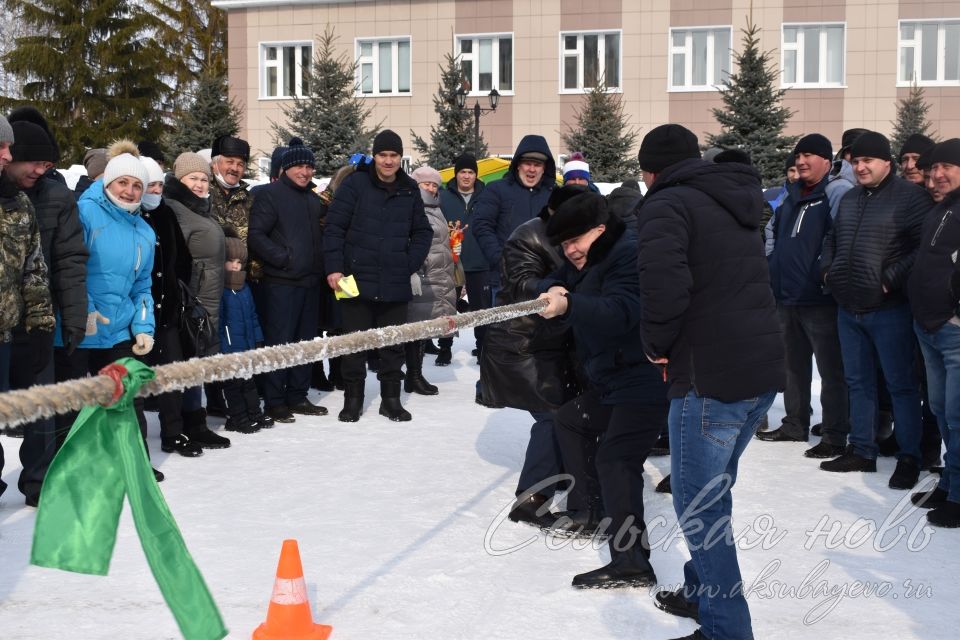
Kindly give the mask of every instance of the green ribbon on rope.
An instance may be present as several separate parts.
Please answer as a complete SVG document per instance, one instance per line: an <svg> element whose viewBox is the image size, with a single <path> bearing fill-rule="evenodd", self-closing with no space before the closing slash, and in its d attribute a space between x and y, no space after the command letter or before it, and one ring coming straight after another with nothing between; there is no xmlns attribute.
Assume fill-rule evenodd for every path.
<svg viewBox="0 0 960 640"><path fill-rule="evenodd" d="M124 496L128 497L137 532L152 573L184 637L190 640L220 640L228 633L208 588L187 549L181 534L155 480L138 425L133 400L140 387L154 378L154 371L131 357L117 361L123 368L123 395L111 406L88 406L81 411L63 445L50 466L43 485L34 533L31 561L34 565L93 575L107 575L114 547Z"/></svg>

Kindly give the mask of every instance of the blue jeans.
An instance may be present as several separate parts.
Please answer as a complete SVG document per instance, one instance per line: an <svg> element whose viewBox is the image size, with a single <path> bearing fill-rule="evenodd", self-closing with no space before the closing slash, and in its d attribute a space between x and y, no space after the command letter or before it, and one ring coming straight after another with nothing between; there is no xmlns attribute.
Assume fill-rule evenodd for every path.
<svg viewBox="0 0 960 640"><path fill-rule="evenodd" d="M895 426L895 435L899 447L898 458L909 456L920 462L921 458L920 444L922 429L919 383L914 370L913 320L909 305L905 304L895 307L862 314L851 314L842 308L838 309L838 326L844 369L850 396L850 441L856 455L875 460L879 452L876 442L877 384L876 361L877 357L891 397Z"/></svg>
<svg viewBox="0 0 960 640"><path fill-rule="evenodd" d="M927 333L918 325L914 326L924 358L927 380L927 389L930 407L937 419L939 429L946 447L944 469L938 486L948 493L948 500L960 503L960 326L948 322L935 332Z"/></svg>
<svg viewBox="0 0 960 640"><path fill-rule="evenodd" d="M736 479L739 459L774 400L777 391L770 391L755 398L727 403L715 399L702 397L691 391L685 397L672 399L668 418L671 447L671 486L674 506L692 558L684 565L685 595L689 600L698 602L701 631L711 640L751 640L753 636L749 609L742 592L741 577L730 521L732 510L732 487Z"/></svg>

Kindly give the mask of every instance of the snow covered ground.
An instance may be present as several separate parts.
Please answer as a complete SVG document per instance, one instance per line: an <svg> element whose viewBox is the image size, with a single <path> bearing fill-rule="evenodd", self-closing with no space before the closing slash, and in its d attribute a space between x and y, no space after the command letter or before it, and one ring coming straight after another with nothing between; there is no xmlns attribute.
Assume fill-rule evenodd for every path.
<svg viewBox="0 0 960 640"><path fill-rule="evenodd" d="M333 638L348 639L668 639L692 633L695 624L655 610L649 590L576 591L569 586L572 576L607 562L607 550L548 538L533 529L506 521L526 443L530 417L518 411L485 409L472 402L478 368L469 354L473 336L457 339L453 366L437 369L428 355L424 375L441 388L439 397L404 397L415 421L395 424L378 415L376 380L368 376L366 414L354 425L336 421L343 393L323 394L330 417L308 418L253 435L231 435L233 447L190 459L160 453L156 415L150 413L153 462L168 475L161 488L234 638L247 638L265 616L282 539L298 539L315 620L334 627ZM908 494L886 488L895 462L881 458L877 474L836 475L818 471L816 462L802 457L803 445L754 441L745 453L735 494L734 529L745 530L740 556L757 638L817 639L956 638L960 532L924 527L923 513L909 506ZM35 510L25 507L16 489L18 440L3 437L8 463L4 478L11 486L0 501L0 639L152 639L180 637L149 571L127 511L124 515L109 577L93 577L28 566ZM679 584L686 553L682 540L668 535L675 518L669 497L651 492L670 466L667 457L648 461L647 521L662 516L664 524L653 532L653 563L662 585ZM770 415L777 425L783 409L779 401Z"/></svg>

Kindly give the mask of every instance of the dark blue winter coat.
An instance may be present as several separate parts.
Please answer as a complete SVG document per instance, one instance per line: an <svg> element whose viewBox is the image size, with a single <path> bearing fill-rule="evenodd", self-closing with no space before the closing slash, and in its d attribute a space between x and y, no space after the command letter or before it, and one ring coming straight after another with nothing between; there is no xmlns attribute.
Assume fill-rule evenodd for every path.
<svg viewBox="0 0 960 640"><path fill-rule="evenodd" d="M313 190L312 182L302 189L284 174L278 180L258 189L251 208L247 242L251 255L263 261L263 281L279 284L304 287L316 287L321 285L324 274L322 249L321 200Z"/></svg>
<svg viewBox="0 0 960 640"><path fill-rule="evenodd" d="M820 276L819 261L824 237L830 231L841 197L854 185L841 177L832 177L828 174L807 195L803 194L803 183L799 181L786 185L787 195L776 212L774 220L774 248L768 259L772 289L779 304L794 306L818 306L835 304L833 297L823 288Z"/></svg>
<svg viewBox="0 0 960 640"><path fill-rule="evenodd" d="M456 176L447 182L446 188L440 190L440 199L441 209L448 222L460 222L464 233L459 260L465 272L481 272L489 269L486 259L475 237L473 221L475 206L481 193L485 187L484 183L478 179L469 202L465 202L457 187L457 181Z"/></svg>
<svg viewBox="0 0 960 640"><path fill-rule="evenodd" d="M419 270L428 254L433 236L433 231L425 215L424 206L417 183L401 170L396 175L395 182L388 184L380 181L373 165L364 165L345 179L337 190L328 210L324 235L324 258L327 274L338 273L355 276L360 299L390 302L404 302L412 299L410 276Z"/></svg>
<svg viewBox="0 0 960 640"><path fill-rule="evenodd" d="M235 290L228 288L224 289L221 301L220 316L220 344L222 353L231 353L255 349L257 343L262 343L264 338L255 308L252 294L248 285L244 284L241 289Z"/></svg>
<svg viewBox="0 0 960 640"><path fill-rule="evenodd" d="M569 291L567 312L560 318L572 328L578 356L590 383L600 390L603 404L639 403L667 404L667 388L660 370L647 359L640 333L641 309L639 276L637 269L637 235L612 215L604 232L590 247L584 267L579 271L568 261L554 274L545 279L540 286L544 291L559 283Z"/></svg>
<svg viewBox="0 0 960 640"><path fill-rule="evenodd" d="M511 233L523 223L535 217L548 202L551 191L556 185L556 169L555 162L545 138L538 135L527 135L519 142L507 174L502 178L489 184L480 194L474 207L473 232L491 270L498 270L502 249ZM532 188L525 187L517 175L521 156L530 152L540 152L547 158L542 179L539 184Z"/></svg>

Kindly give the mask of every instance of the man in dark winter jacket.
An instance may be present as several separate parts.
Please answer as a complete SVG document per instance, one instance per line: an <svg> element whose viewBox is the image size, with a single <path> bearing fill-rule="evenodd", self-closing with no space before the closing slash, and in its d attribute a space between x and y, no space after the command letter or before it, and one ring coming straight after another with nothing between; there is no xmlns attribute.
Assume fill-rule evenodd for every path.
<svg viewBox="0 0 960 640"><path fill-rule="evenodd" d="M836 302L824 288L819 273L819 259L824 236L831 229L841 197L854 186L844 178L830 175L833 154L831 144L826 137L815 133L800 138L794 150L795 163L799 176L798 181L786 185L786 197L777 211L773 227L774 247L769 259L771 282L784 334L787 378L784 399L786 414L779 429L757 432L757 439L776 442L807 441L809 433L812 373L811 357L815 356L821 380L821 403L823 414L822 441L804 453L809 458L833 458L844 452L849 431L849 410L837 326Z"/></svg>
<svg viewBox="0 0 960 640"><path fill-rule="evenodd" d="M688 638L719 640L752 638L750 613L741 589L741 578L730 520L738 461L785 380L782 338L764 254L758 235L763 208L760 179L754 167L739 163L710 164L700 159L697 137L682 126L671 124L651 129L641 144L639 160L648 192L637 210L642 314L640 328L648 358L661 365L670 386L669 432L671 442L684 444L671 449L671 486L675 509L693 559L684 568L685 586L677 591L657 593L655 604L670 613L698 619L702 628ZM696 513L687 511L697 503Z"/></svg>
<svg viewBox="0 0 960 640"><path fill-rule="evenodd" d="M931 525L946 527L960 527L960 314L960 262L957 258L960 245L960 139L954 138L936 145L929 153L932 174L945 198L927 215L923 225L920 246L908 283L908 296L915 320L914 327L923 353L926 372L928 397L946 447L945 466L938 485L931 491L912 495L913 502L925 508L932 508L927 517Z"/></svg>
<svg viewBox="0 0 960 640"><path fill-rule="evenodd" d="M547 318L559 317L573 330L577 353L592 387L556 411L556 431L565 470L575 478L570 495L578 494L577 502L586 503L587 515L572 513L562 516L554 526L566 530L568 520L596 531L602 511L594 488L590 486L595 464L603 508L610 519L608 528L611 562L605 566L573 577L574 587L608 587L654 585L657 579L650 563L643 504L643 465L667 418L666 386L657 368L646 359L639 329L641 317L640 291L636 262L636 235L608 212L605 198L597 193L584 193L567 200L548 221L546 231L551 243L560 245L568 262L543 284L548 307L540 314Z"/></svg>
<svg viewBox="0 0 960 640"><path fill-rule="evenodd" d="M636 231L636 221L635 210L639 203L643 197L639 184L636 179L629 179L624 181L619 187L617 187L606 196L608 207L612 215L616 215L629 229Z"/></svg>
<svg viewBox="0 0 960 640"><path fill-rule="evenodd" d="M335 291L342 291L341 278L352 276L359 294L355 297L341 300L342 325L345 333L406 323L407 304L412 298L411 277L416 275L428 254L434 232L427 219L417 183L404 173L400 165L403 149L399 135L388 129L377 134L373 144L374 165L365 164L344 180L336 192L327 214L324 236L324 258L328 285ZM379 349L380 359L378 375L381 385L380 414L394 421L410 421L412 416L400 404L401 367L406 356L403 344ZM342 375L345 386L344 408L338 416L342 422L356 422L359 418L363 404L366 357L363 352L342 357Z"/></svg>
<svg viewBox="0 0 960 640"><path fill-rule="evenodd" d="M545 526L553 524L557 517L548 510L552 494L559 489L555 481L563 466L554 428L554 412L578 393L569 327L534 316L523 316L492 325L484 338L487 342L480 358L480 379L484 402L487 406L508 407L529 411L534 420L516 491L517 500L508 517L513 521ZM500 268L501 287L496 300L497 305L506 305L535 299L541 293L541 281L564 265L563 253L547 238L546 227L549 220L563 202L588 190L583 185L569 185L552 191L548 204L537 217L521 225L512 233L503 250ZM574 505L568 496L568 508L586 509L588 504ZM542 482L553 479L554 483L543 487Z"/></svg>
<svg viewBox="0 0 960 640"><path fill-rule="evenodd" d="M892 158L887 137L875 132L866 132L857 138L850 150L858 185L843 196L834 224L824 241L820 265L822 276L838 304L838 326L850 402L850 449L838 458L821 464L821 469L837 472L876 472L877 356L892 400L896 438L899 448L897 467L889 482L891 489L910 489L916 484L920 471L921 411L918 381L913 368L914 346L910 308L905 295L905 285L918 250L922 223L933 202L923 188L896 176L892 169Z"/></svg>
<svg viewBox="0 0 960 640"><path fill-rule="evenodd" d="M43 256L48 268L50 292L54 308L68 351L72 351L84 338L87 311L86 266L88 255L75 199L69 188L59 181L51 179L46 173L59 159L59 149L45 126L29 120L12 120L11 125L17 140L11 149L13 159L4 172L28 198L33 206L40 231ZM46 471L56 451L57 442L54 421L51 417L26 425L17 430L25 436L19 453L23 466L18 485L28 504L36 505ZM13 333L12 357L14 362L30 361L40 352L48 354L48 361L35 370L30 367L12 367L10 380L12 389L27 388L35 384L49 384L55 381L52 353L52 335L29 334L19 326ZM37 349L36 339L50 338L50 346Z"/></svg>
<svg viewBox="0 0 960 640"><path fill-rule="evenodd" d="M546 140L540 135L526 135L517 146L508 173L502 178L492 183L478 196L474 211L474 234L491 270L498 270L502 249L509 236L519 225L536 216L547 203L552 189L556 186L556 165Z"/></svg>
<svg viewBox="0 0 960 640"><path fill-rule="evenodd" d="M319 289L323 280L321 200L313 190L315 159L313 152L295 137L282 157L280 178L259 191L253 203L250 215L248 242L250 253L263 263L262 289L259 301L263 305L258 310L266 344L270 346L312 339L317 336L319 321ZM307 396L310 387L311 365L307 364L269 373L265 377L265 403L269 417L281 422L293 422L294 414L326 415L327 409L308 401Z"/></svg>
<svg viewBox="0 0 960 640"><path fill-rule="evenodd" d="M463 231L463 237L459 259L465 275L465 283L470 311L492 307L491 285L497 282L497 271L492 271L477 241L474 229L475 206L485 187L484 183L478 179L478 167L476 159L471 154L463 154L456 159L454 167L456 173L440 193L441 210L448 222L454 224L458 223ZM475 341L478 357L482 348L486 327L475 327L474 331Z"/></svg>

